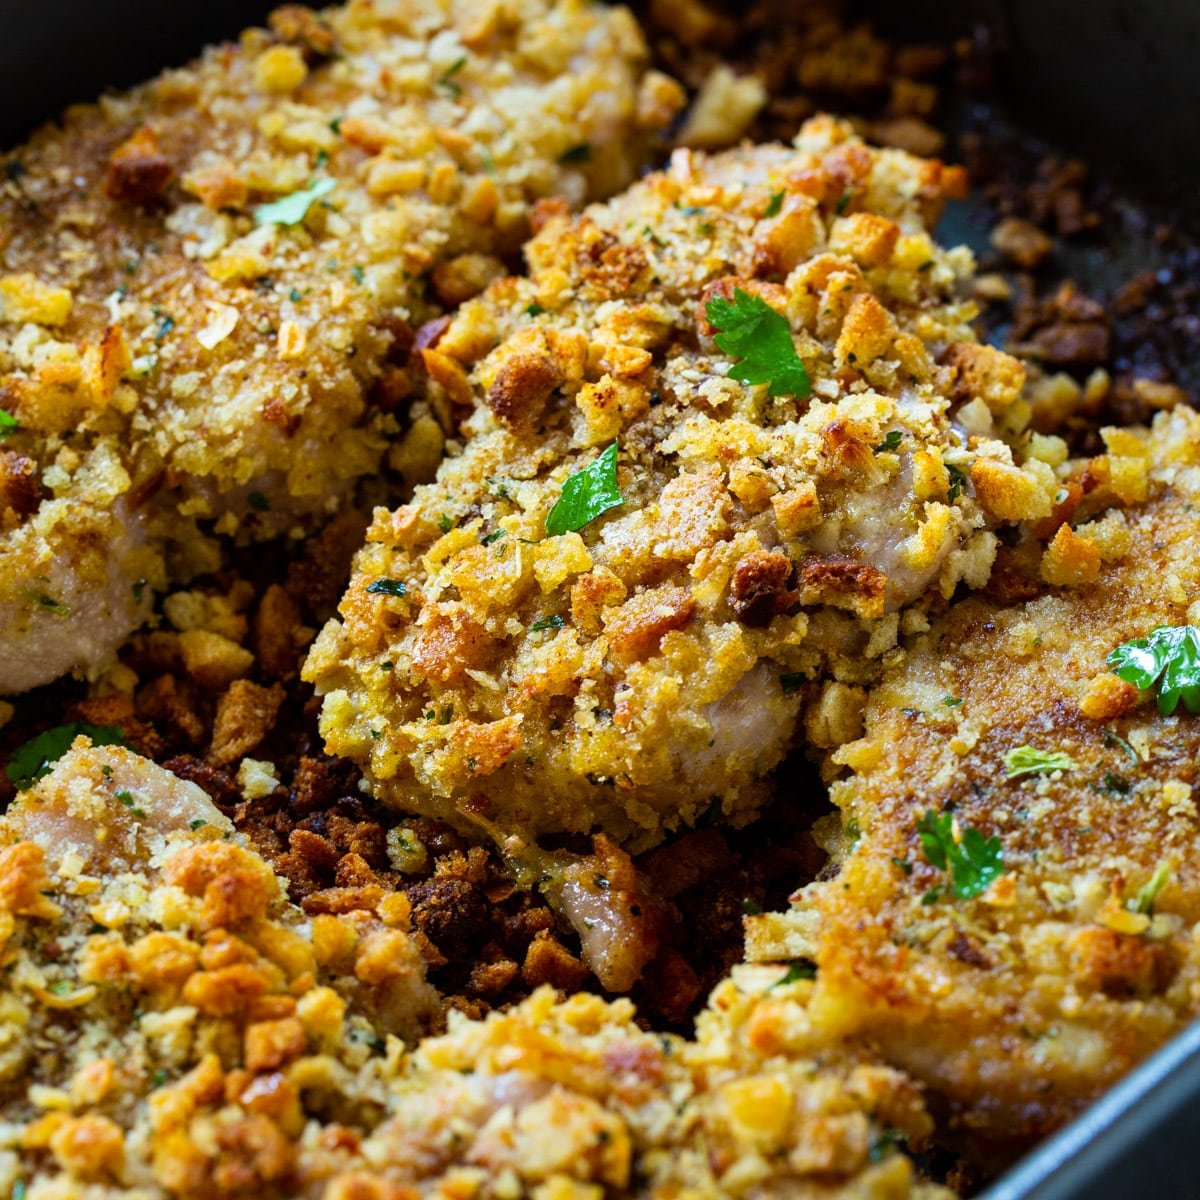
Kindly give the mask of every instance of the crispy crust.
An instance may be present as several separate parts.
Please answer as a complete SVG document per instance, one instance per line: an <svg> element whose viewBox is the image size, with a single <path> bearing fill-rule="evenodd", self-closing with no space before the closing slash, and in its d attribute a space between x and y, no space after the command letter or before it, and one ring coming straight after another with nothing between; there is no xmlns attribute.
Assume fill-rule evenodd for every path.
<svg viewBox="0 0 1200 1200"><path fill-rule="evenodd" d="M645 49L628 11L578 3L526 0L515 13L422 1L404 6L355 3L318 15L292 6L274 23L125 95L74 110L20 151L0 196L0 404L21 423L8 447L36 463L35 494L50 493L41 506L29 504L29 487L0 514L0 615L29 648L24 671L0 658L0 692L17 691L105 657L146 614L126 593L139 578L159 584L164 540L197 542L197 520L243 540L272 536L338 507L356 480L375 471L395 422L369 401L377 380L402 393L410 333L445 303L459 303L495 277L528 230L528 205L551 192L578 202L628 183L671 110L669 80L644 70ZM29 600L25 581L44 575L58 591L71 587L67 574L88 575L87 586L113 591L112 618L91 646L72 605L53 622ZM130 497L121 523L144 522L152 563L115 562L102 574L86 560L86 543L98 535L120 494ZM315 181L326 191L276 225L255 216L267 202L298 193ZM121 475L97 484L95 457L112 437L122 446ZM77 640L82 651L74 658L52 647ZM185 570L204 543L176 560Z"/></svg>
<svg viewBox="0 0 1200 1200"><path fill-rule="evenodd" d="M0 1187L22 1180L31 1199L259 1197L337 1200L531 1196L589 1200L603 1191L652 1199L786 1196L937 1199L946 1193L917 1183L910 1162L893 1148L897 1136L918 1143L932 1128L917 1091L900 1073L853 1051L816 1043L804 1009L812 983L781 979L778 969L743 968L716 991L694 1041L642 1031L631 1003L581 994L564 1001L544 987L515 1009L477 1022L455 1015L447 1033L407 1050L395 1033L413 1042L428 1020L432 1002L408 928L409 906L399 895L305 914L283 900L270 867L233 839L227 822L199 789L122 749L95 750L83 739L4 817L0 855L0 938L6 971L1 997L0 1087L14 1147L0 1158Z"/></svg>
<svg viewBox="0 0 1200 1200"><path fill-rule="evenodd" d="M1200 967L1193 933L1200 914L1196 811L1192 796L1198 757L1196 721L1183 711L1159 717L1152 699L1105 671L1105 655L1124 640L1195 620L1200 552L1193 506L1200 491L1200 417L1184 407L1158 417L1151 431L1104 430L1109 444L1140 465L1145 502L1124 504L1111 487L1091 494L1047 546L1039 572L1037 543L1026 558L1038 596L964 600L898 659L869 698L863 737L835 749L830 766L853 771L832 787L846 830L833 840L840 871L800 892L788 918L755 919L750 952L759 959L786 949L814 955L820 969L811 1015L827 1032L862 1036L950 1100L964 1126L985 1138L1034 1138L1061 1124L1200 1011ZM928 810L952 810L959 831L971 827L1001 838L1006 872L978 899L922 901L944 879L919 846L915 822ZM1068 754L1074 765L1061 773L1009 780L1004 755L1022 745ZM1130 910L1130 901L1161 865L1171 876L1149 913ZM1097 570L1064 569L1063 531L1088 547ZM1063 466L1065 479L1098 470L1095 461Z"/></svg>
<svg viewBox="0 0 1200 1200"><path fill-rule="evenodd" d="M439 331L431 395L457 411L468 400L467 446L399 511L378 510L340 614L318 639L304 672L325 697L322 731L331 749L361 764L379 798L502 838L599 829L637 848L713 809L741 823L762 803L764 776L785 752L801 701L778 677L871 671L855 647L869 642L876 658L896 639L896 610L984 578L994 545L969 487L952 487L946 463L995 463L1035 497L1026 517L1048 510L1046 473L991 435L962 444L949 423L955 374L936 364L946 345L968 343L973 309L956 296L972 265L964 253L937 248L926 228L960 180L952 168L863 145L841 124L822 117L807 124L794 148L762 147L709 158L679 150L670 168L577 220L548 207L527 252L531 278L500 280ZM812 399L773 398L728 376L733 362L714 345L704 302L746 288L786 315L813 382ZM576 532L545 538L544 522L566 479L619 439L621 505ZM786 280L758 251L783 239L797 251ZM782 214L807 213L806 233L779 233ZM370 591L381 577L405 582L403 597ZM993 366L1014 378L1020 367L993 353Z"/></svg>

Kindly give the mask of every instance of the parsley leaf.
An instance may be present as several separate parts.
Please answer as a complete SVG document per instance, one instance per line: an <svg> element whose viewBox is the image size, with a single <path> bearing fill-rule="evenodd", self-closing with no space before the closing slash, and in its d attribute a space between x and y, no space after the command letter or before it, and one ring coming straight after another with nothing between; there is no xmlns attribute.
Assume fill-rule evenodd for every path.
<svg viewBox="0 0 1200 1200"><path fill-rule="evenodd" d="M1028 775L1042 774L1062 770L1070 770L1076 767L1074 760L1064 752L1044 751L1025 745L1009 751L1005 756L1006 778L1013 779Z"/></svg>
<svg viewBox="0 0 1200 1200"><path fill-rule="evenodd" d="M15 751L6 767L6 775L18 790L25 790L49 773L54 763L66 753L77 736L83 734L89 736L95 746L127 745L121 729L114 726L98 726L80 722L76 722L50 729L27 742Z"/></svg>
<svg viewBox="0 0 1200 1200"><path fill-rule="evenodd" d="M780 685L784 695L791 695L797 692L807 680L806 674L802 672L789 672L780 675L779 679Z"/></svg>
<svg viewBox="0 0 1200 1200"><path fill-rule="evenodd" d="M812 980L816 978L817 968L813 963L801 960L791 963L785 974L771 985L771 989L787 985L802 980Z"/></svg>
<svg viewBox="0 0 1200 1200"><path fill-rule="evenodd" d="M892 430L887 433L882 441L874 447L874 453L878 454L886 452L895 452L899 447L903 436L901 432L896 430Z"/></svg>
<svg viewBox="0 0 1200 1200"><path fill-rule="evenodd" d="M960 900L981 895L1004 871L1001 842L997 836L986 838L979 830L969 827L961 830L961 839L955 840L953 816L949 813L927 810L917 823L917 830L926 859L935 867L951 872L951 893Z"/></svg>
<svg viewBox="0 0 1200 1200"><path fill-rule="evenodd" d="M617 467L619 443L615 440L592 464L570 475L564 483L560 497L546 517L545 528L547 536L555 536L578 530L607 511L624 503L617 484Z"/></svg>
<svg viewBox="0 0 1200 1200"><path fill-rule="evenodd" d="M707 320L719 331L714 340L720 350L740 360L730 370L729 377L749 384L768 383L770 396L789 395L804 399L811 393L811 385L807 372L796 351L788 321L761 298L737 288L732 302L718 295L706 303Z"/></svg>
<svg viewBox="0 0 1200 1200"><path fill-rule="evenodd" d="M785 191L781 190L771 193L769 201L764 213L764 218L771 218L779 214L782 208Z"/></svg>
<svg viewBox="0 0 1200 1200"><path fill-rule="evenodd" d="M1118 677L1141 689L1150 689L1157 680L1159 686L1158 709L1161 715L1172 715L1181 700L1190 713L1200 713L1200 626L1187 625L1183 626L1157 626L1147 637L1124 642L1108 655L1106 663Z"/></svg>
<svg viewBox="0 0 1200 1200"><path fill-rule="evenodd" d="M531 631L543 631L551 629L562 629L565 624L565 618L559 614L553 614L553 615L537 619L529 627Z"/></svg>
<svg viewBox="0 0 1200 1200"><path fill-rule="evenodd" d="M322 178L315 181L308 187L285 196L273 202L258 206L254 212L255 223L259 226L269 225L290 226L298 225L305 219L310 207L315 201L331 192L336 186L336 181L330 178Z"/></svg>
<svg viewBox="0 0 1200 1200"><path fill-rule="evenodd" d="M569 165L577 165L590 161L592 149L590 142L582 142L569 148L559 155L558 160L560 164Z"/></svg>
<svg viewBox="0 0 1200 1200"><path fill-rule="evenodd" d="M459 58L442 72L437 81L437 86L443 88L452 98L458 98L461 94L462 89L453 79L468 64L468 58L464 56Z"/></svg>
<svg viewBox="0 0 1200 1200"><path fill-rule="evenodd" d="M19 421L4 409L0 409L0 441L8 438L19 426Z"/></svg>
<svg viewBox="0 0 1200 1200"><path fill-rule="evenodd" d="M954 503L963 493L967 483L967 476L964 471L952 465L947 465L947 470L950 480L950 485L948 493L948 503Z"/></svg>
<svg viewBox="0 0 1200 1200"><path fill-rule="evenodd" d="M383 595L397 597L404 596L406 591L406 582L392 578L382 577L373 581L366 589L368 594Z"/></svg>
<svg viewBox="0 0 1200 1200"><path fill-rule="evenodd" d="M1157 897L1170 881L1171 875L1170 867L1165 863L1160 862L1150 878L1126 905L1128 910L1133 912L1153 916Z"/></svg>

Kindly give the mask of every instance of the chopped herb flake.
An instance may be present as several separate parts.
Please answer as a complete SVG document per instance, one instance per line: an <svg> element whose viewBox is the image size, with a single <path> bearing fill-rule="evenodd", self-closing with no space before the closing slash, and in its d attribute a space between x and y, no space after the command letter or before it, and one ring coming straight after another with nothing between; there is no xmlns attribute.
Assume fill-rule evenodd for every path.
<svg viewBox="0 0 1200 1200"><path fill-rule="evenodd" d="M950 485L948 493L948 502L953 503L963 494L967 481L967 475L960 469L951 465L947 465L947 470L950 480Z"/></svg>
<svg viewBox="0 0 1200 1200"><path fill-rule="evenodd" d="M750 384L768 383L770 396L808 397L811 390L808 374L796 351L788 321L761 298L737 288L732 301L716 296L705 305L708 321L719 331L714 339L719 349L738 359L729 372L729 377Z"/></svg>
<svg viewBox="0 0 1200 1200"><path fill-rule="evenodd" d="M115 798L119 801L126 807L131 809L135 806L135 801L132 793L127 790L120 790L115 793Z"/></svg>
<svg viewBox="0 0 1200 1200"><path fill-rule="evenodd" d="M350 273L352 278L357 285L363 285L365 278L365 272L363 266L355 264L350 269Z"/></svg>
<svg viewBox="0 0 1200 1200"><path fill-rule="evenodd" d="M368 594L383 595L397 597L404 596L406 591L406 585L404 581L386 577L381 577L369 584L366 590Z"/></svg>
<svg viewBox="0 0 1200 1200"><path fill-rule="evenodd" d="M262 512L270 511L270 505L268 501L261 491L254 490L250 492L247 497L250 507L257 511Z"/></svg>
<svg viewBox="0 0 1200 1200"><path fill-rule="evenodd" d="M503 527L500 527L481 538L480 543L485 546L492 544L505 536L507 532Z"/></svg>
<svg viewBox="0 0 1200 1200"><path fill-rule="evenodd" d="M1103 735L1105 746L1110 748L1118 746L1124 750L1134 764L1140 764L1141 759L1137 751L1132 747L1128 741L1110 730L1104 730Z"/></svg>
<svg viewBox="0 0 1200 1200"><path fill-rule="evenodd" d="M531 303L526 307L525 312L531 317L539 316L547 311L544 307L536 303Z"/></svg>
<svg viewBox="0 0 1200 1200"><path fill-rule="evenodd" d="M797 692L807 680L806 674L802 672L791 672L782 674L779 678L780 685L782 690L785 695L791 695Z"/></svg>
<svg viewBox="0 0 1200 1200"><path fill-rule="evenodd" d="M878 454L886 452L895 452L899 447L903 436L900 431L892 430L887 433L882 441L874 447L874 453Z"/></svg>
<svg viewBox="0 0 1200 1200"><path fill-rule="evenodd" d="M772 989L803 980L812 980L816 978L817 968L813 963L805 961L797 961L790 965L784 975L771 985Z"/></svg>
<svg viewBox="0 0 1200 1200"><path fill-rule="evenodd" d="M13 754L6 768L7 778L20 790L25 790L50 771L54 763L66 753L76 737L82 734L87 735L95 746L126 745L122 730L114 726L100 726L77 722L50 729L25 743Z"/></svg>
<svg viewBox="0 0 1200 1200"><path fill-rule="evenodd" d="M154 336L155 342L162 342L169 333L174 329L175 325L174 318L169 315L164 315L161 319Z"/></svg>
<svg viewBox="0 0 1200 1200"><path fill-rule="evenodd" d="M942 704L948 708L955 708L960 707L963 703L963 698L958 696L948 695L942 698Z"/></svg>
<svg viewBox="0 0 1200 1200"><path fill-rule="evenodd" d="M543 631L553 629L557 630L563 628L565 624L565 618L559 614L555 614L541 618L533 622L530 626L530 631Z"/></svg>
<svg viewBox="0 0 1200 1200"><path fill-rule="evenodd" d="M619 443L615 440L594 462L569 476L563 486L560 497L546 517L545 528L547 536L556 536L579 530L609 510L625 503L618 488L617 471Z"/></svg>
<svg viewBox="0 0 1200 1200"><path fill-rule="evenodd" d="M955 897L962 899L981 895L1004 871L1001 842L998 837L985 838L979 830L969 827L961 830L961 837L956 838L954 817L950 813L927 810L917 823L917 830L924 853L930 864L942 870L949 870L951 877L950 890ZM922 903L931 903L939 897L927 898L933 893L927 893ZM940 894L944 889L933 889Z"/></svg>
<svg viewBox="0 0 1200 1200"><path fill-rule="evenodd" d="M19 428L19 422L10 413L3 409L0 409L0 440L7 439L15 431Z"/></svg>
<svg viewBox="0 0 1200 1200"><path fill-rule="evenodd" d="M207 825L208 823L204 818L196 818L189 822L189 827L193 832Z"/></svg>
<svg viewBox="0 0 1200 1200"><path fill-rule="evenodd" d="M39 607L59 616L68 616L71 610L65 603L44 593L30 592L29 597Z"/></svg>
<svg viewBox="0 0 1200 1200"><path fill-rule="evenodd" d="M1010 750L1005 757L1006 776L1009 780L1028 775L1041 774L1074 769L1076 765L1073 759L1066 753L1040 750L1026 745Z"/></svg>
<svg viewBox="0 0 1200 1200"><path fill-rule="evenodd" d="M443 513L438 517L437 523L439 528L443 534L448 533L453 527L453 521L447 514Z"/></svg>
<svg viewBox="0 0 1200 1200"><path fill-rule="evenodd" d="M1170 881L1171 875L1170 867L1165 863L1160 862L1149 880L1139 890L1126 906L1130 911L1152 916L1155 910L1155 903L1158 896Z"/></svg>
<svg viewBox="0 0 1200 1200"><path fill-rule="evenodd" d="M50 985L49 990L52 994L62 997L70 994L72 990L72 984L66 980L59 980L54 982Z"/></svg>
<svg viewBox="0 0 1200 1200"><path fill-rule="evenodd" d="M576 165L590 161L592 148L590 142L582 142L567 149L560 155L558 161L565 165Z"/></svg>
<svg viewBox="0 0 1200 1200"><path fill-rule="evenodd" d="M258 226L272 225L287 226L294 226L303 222L312 204L317 200L331 192L336 186L336 181L330 178L322 178L315 181L307 187L270 203L259 206L254 210L254 219ZM339 130L334 128L335 134Z"/></svg>
<svg viewBox="0 0 1200 1200"><path fill-rule="evenodd" d="M1200 713L1200 626L1187 625L1183 626L1157 626L1147 637L1124 642L1108 655L1106 663L1118 677L1143 690L1150 689L1158 682L1158 709L1161 715L1172 715L1181 700L1188 711L1194 714Z"/></svg>
<svg viewBox="0 0 1200 1200"><path fill-rule="evenodd" d="M455 98L461 95L461 88L453 78L467 66L468 58L464 56L459 58L443 71L437 80L437 86L442 88Z"/></svg>
<svg viewBox="0 0 1200 1200"><path fill-rule="evenodd" d="M772 193L764 213L764 218L771 218L779 214L781 210L785 193L782 189Z"/></svg>

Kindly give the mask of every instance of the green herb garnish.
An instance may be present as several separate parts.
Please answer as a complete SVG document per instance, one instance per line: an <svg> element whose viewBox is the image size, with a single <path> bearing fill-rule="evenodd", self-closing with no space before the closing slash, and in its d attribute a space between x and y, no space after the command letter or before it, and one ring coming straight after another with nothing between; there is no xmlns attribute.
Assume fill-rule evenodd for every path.
<svg viewBox="0 0 1200 1200"><path fill-rule="evenodd" d="M449 533L454 524L451 518L446 513L441 513L437 520L437 525L443 534Z"/></svg>
<svg viewBox="0 0 1200 1200"><path fill-rule="evenodd" d="M813 963L801 960L791 963L784 975L771 985L771 989L783 986L802 980L812 980L816 978L817 968Z"/></svg>
<svg viewBox="0 0 1200 1200"><path fill-rule="evenodd" d="M1156 899L1171 879L1171 868L1165 863L1160 862L1151 877L1126 905L1128 911L1152 916L1154 912Z"/></svg>
<svg viewBox="0 0 1200 1200"><path fill-rule="evenodd" d="M543 631L553 629L557 630L563 628L565 624L565 618L561 615L555 614L534 621L530 626L530 631Z"/></svg>
<svg viewBox="0 0 1200 1200"><path fill-rule="evenodd" d="M406 590L406 582L392 578L382 577L373 581L366 589L368 594L385 595L395 597L405 596Z"/></svg>
<svg viewBox="0 0 1200 1200"><path fill-rule="evenodd" d="M785 193L782 189L771 194L768 204L764 212L764 218L770 218L779 214L781 210Z"/></svg>
<svg viewBox="0 0 1200 1200"><path fill-rule="evenodd" d="M252 509L261 512L269 511L270 505L264 494L260 491L255 490L250 492L247 497L247 501Z"/></svg>
<svg viewBox="0 0 1200 1200"><path fill-rule="evenodd" d="M895 430L888 432L882 441L874 447L874 453L879 454L885 452L893 452L897 450L900 445L902 438L902 432Z"/></svg>
<svg viewBox="0 0 1200 1200"><path fill-rule="evenodd" d="M317 200L331 192L336 186L336 181L330 178L322 178L315 181L307 187L283 197L273 202L258 206L253 213L257 226L273 225L286 226L294 226L303 222L312 204Z"/></svg>
<svg viewBox="0 0 1200 1200"><path fill-rule="evenodd" d="M560 497L546 517L545 528L547 536L557 536L580 529L606 512L624 503L617 484L617 467L619 443L615 440L592 464L570 475L564 483Z"/></svg>
<svg viewBox="0 0 1200 1200"><path fill-rule="evenodd" d="M161 319L154 336L155 342L162 342L165 338L175 327L175 319L169 315L164 315Z"/></svg>
<svg viewBox="0 0 1200 1200"><path fill-rule="evenodd" d="M937 813L928 809L916 826L924 854L931 865L951 873L950 891L957 898L964 899L981 895L1004 871L1000 838L995 836L986 839L979 830L969 827L962 829L959 841L955 839L953 817L949 812Z"/></svg>
<svg viewBox="0 0 1200 1200"><path fill-rule="evenodd" d="M50 612L57 616L66 617L70 612L69 606L57 599L44 593L30 592L29 597L37 606Z"/></svg>
<svg viewBox="0 0 1200 1200"><path fill-rule="evenodd" d="M1158 626L1146 637L1124 642L1108 655L1106 663L1118 677L1143 690L1152 688L1157 680L1159 690L1157 704L1160 715L1171 715L1181 700L1190 713L1200 713L1200 626L1186 625L1182 626Z"/></svg>
<svg viewBox="0 0 1200 1200"><path fill-rule="evenodd" d="M1025 745L1009 751L1005 756L1006 778L1013 779L1028 775L1041 774L1074 769L1076 765L1073 759L1067 754L1062 752L1044 751Z"/></svg>
<svg viewBox="0 0 1200 1200"><path fill-rule="evenodd" d="M802 672L789 672L781 675L779 678L780 685L784 695L791 695L797 692L807 680L806 674Z"/></svg>
<svg viewBox="0 0 1200 1200"><path fill-rule="evenodd" d="M967 483L967 475L960 468L947 464L947 470L950 480L950 485L948 495L948 503L954 503L963 493Z"/></svg>
<svg viewBox="0 0 1200 1200"><path fill-rule="evenodd" d="M808 374L796 351L788 321L761 298L739 288L734 291L733 302L718 296L706 303L706 314L709 322L719 331L714 339L719 349L738 359L729 372L729 377L750 384L768 383L770 396L806 397L812 392Z"/></svg>
<svg viewBox="0 0 1200 1200"><path fill-rule="evenodd" d="M951 695L943 696L942 703L946 708L955 708L960 707L963 703L963 698L958 696Z"/></svg>
<svg viewBox="0 0 1200 1200"><path fill-rule="evenodd" d="M507 532L503 527L498 527L497 529L486 535L480 538L481 545L487 546L492 544L505 536Z"/></svg>
<svg viewBox="0 0 1200 1200"><path fill-rule="evenodd" d="M95 746L127 745L121 729L114 726L100 726L78 722L50 729L27 742L14 753L6 768L7 778L20 790L26 790L50 771L54 763L66 753L77 736L81 734L87 735Z"/></svg>
<svg viewBox="0 0 1200 1200"><path fill-rule="evenodd" d="M193 832L207 825L208 823L204 818L197 818L189 821L189 827Z"/></svg>
<svg viewBox="0 0 1200 1200"><path fill-rule="evenodd" d="M533 317L539 316L547 311L544 307L536 303L532 303L527 306L526 307L525 311L528 316Z"/></svg>
<svg viewBox="0 0 1200 1200"><path fill-rule="evenodd" d="M0 440L5 440L15 432L19 427L19 421L4 409L0 409Z"/></svg>
<svg viewBox="0 0 1200 1200"><path fill-rule="evenodd" d="M559 163L566 165L576 165L590 161L592 149L590 142L582 142L565 150L558 158Z"/></svg>
<svg viewBox="0 0 1200 1200"><path fill-rule="evenodd" d="M468 62L468 58L464 56L459 58L443 71L436 81L437 86L447 91L452 97L457 98L461 95L462 88L455 82L454 77L465 68Z"/></svg>

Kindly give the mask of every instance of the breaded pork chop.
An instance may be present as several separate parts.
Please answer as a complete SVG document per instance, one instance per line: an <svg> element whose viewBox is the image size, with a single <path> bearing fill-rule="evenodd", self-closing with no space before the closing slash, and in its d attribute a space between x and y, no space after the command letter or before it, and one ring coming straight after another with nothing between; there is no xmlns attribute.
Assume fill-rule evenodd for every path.
<svg viewBox="0 0 1200 1200"><path fill-rule="evenodd" d="M958 173L896 151L870 149L834 120L814 120L791 147L755 147L711 158L679 151L670 168L577 220L552 213L529 248L530 278L500 281L464 308L423 352L438 403L467 412L465 448L396 512L377 510L338 621L324 629L305 670L325 698L321 728L331 751L355 759L381 799L505 839L598 829L636 849L708 814L744 822L761 804L765 777L790 744L807 679L866 679L896 638L906 607L986 579L995 543L988 524L1050 512L1056 478L1044 462L1019 461L996 435L967 436L956 422L965 406L989 426L1017 406L1024 372L1015 360L974 342L963 288L972 268L968 253L937 247L928 228ZM723 347L722 322L732 309L760 323L739 352ZM812 386L770 374L802 365ZM767 372L748 384L747 354Z"/></svg>
<svg viewBox="0 0 1200 1200"><path fill-rule="evenodd" d="M1200 619L1200 417L1186 408L1158 417L1151 431L1105 430L1109 451L1065 477L1058 518L1039 531L1050 543L1028 542L993 582L992 596L963 600L895 660L869 698L864 736L833 753L833 765L851 769L831 790L844 818L836 846L837 873L797 893L790 914L752 918L751 957L810 955L819 965L811 1016L825 1031L863 1038L947 1098L967 1129L1000 1138L1038 1136L1065 1121L1200 1011L1200 837L1194 793L1200 756L1200 719L1181 704L1170 716L1159 713L1153 691L1141 691L1105 669L1111 651L1162 626L1183 627ZM1192 664L1185 647L1175 666Z"/></svg>
<svg viewBox="0 0 1200 1200"><path fill-rule="evenodd" d="M289 905L267 863L238 843L228 821L198 787L119 747L94 748L82 739L0 819L0 1093L6 1117L0 1188L38 1200L234 1200L393 1200L638 1197L660 1200L780 1197L934 1200L943 1190L919 1183L897 1140L916 1144L932 1130L918 1090L902 1073L854 1050L817 1040L804 1008L812 981L774 967L741 968L715 992L694 1041L647 1032L636 1023L633 1004L582 994L562 1001L547 987L510 1012L473 1022L456 1013L446 1036L417 1040L437 1008L407 926L407 900L376 888L342 888L321 908Z"/></svg>
<svg viewBox="0 0 1200 1200"><path fill-rule="evenodd" d="M370 1124L383 1110L376 1049L389 1033L415 1041L437 1016L439 1004L407 927L407 902L391 905L367 892L346 895L336 912L307 913L291 903L267 862L237 842L231 825L199 787L120 747L95 748L80 738L45 777L16 799L0 822L0 1098L9 1134L0 1153L0 1188L31 1197L207 1197L321 1195L320 1184L302 1190L298 1142L309 1117Z"/></svg>
<svg viewBox="0 0 1200 1200"><path fill-rule="evenodd" d="M549 194L580 201L626 185L649 150L649 132L669 120L682 95L672 82L644 70L645 46L627 10L565 0L532 0L492 5L357 0L321 14L287 5L260 29L132 92L73 110L8 158L0 196L0 432L0 693L15 692L102 661L145 616L156 585L214 565L209 532L248 539L276 534L337 506L354 480L374 470L407 385L403 367L415 328L438 305L454 305L482 288L526 234L528 203Z"/></svg>

